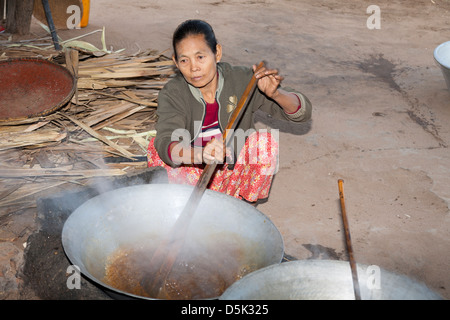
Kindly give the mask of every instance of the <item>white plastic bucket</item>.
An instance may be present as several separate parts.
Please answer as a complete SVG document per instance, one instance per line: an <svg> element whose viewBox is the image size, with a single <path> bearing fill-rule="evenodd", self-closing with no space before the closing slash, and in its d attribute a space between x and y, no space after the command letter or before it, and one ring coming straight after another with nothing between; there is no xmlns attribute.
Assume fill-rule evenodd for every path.
<svg viewBox="0 0 450 320"><path fill-rule="evenodd" d="M448 41L441 44L435 48L434 53L434 57L441 69L449 91L450 91L450 41Z"/></svg>

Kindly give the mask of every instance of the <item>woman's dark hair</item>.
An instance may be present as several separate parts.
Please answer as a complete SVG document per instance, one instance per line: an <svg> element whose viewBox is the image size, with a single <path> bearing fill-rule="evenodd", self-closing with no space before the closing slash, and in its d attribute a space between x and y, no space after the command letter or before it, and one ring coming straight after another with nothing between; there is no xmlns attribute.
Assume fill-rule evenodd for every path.
<svg viewBox="0 0 450 320"><path fill-rule="evenodd" d="M175 59L177 59L176 45L188 36L193 35L204 35L205 40L212 52L216 55L217 49L216 50L217 42L214 32L211 26L206 22L202 20L186 20L178 26L173 35L172 43L174 52Z"/></svg>

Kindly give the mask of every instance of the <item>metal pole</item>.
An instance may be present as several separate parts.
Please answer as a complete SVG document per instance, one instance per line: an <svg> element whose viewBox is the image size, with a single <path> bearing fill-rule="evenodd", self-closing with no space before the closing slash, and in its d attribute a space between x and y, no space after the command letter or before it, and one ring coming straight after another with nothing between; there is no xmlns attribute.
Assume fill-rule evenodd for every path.
<svg viewBox="0 0 450 320"><path fill-rule="evenodd" d="M51 34L55 49L56 50L61 50L61 48L59 44L58 38L54 24L51 13L50 7L48 1L49 0L42 0L42 3L46 17L47 21Z"/></svg>
<svg viewBox="0 0 450 320"><path fill-rule="evenodd" d="M343 187L343 180L339 178L338 183L340 200L342 213L342 217L343 221L346 240L347 249L349 254L350 265L352 274L353 283L355 298L357 300L361 300L360 288L358 279L357 270L357 266L355 262L351 240L350 231L347 217L346 213L344 196Z"/></svg>

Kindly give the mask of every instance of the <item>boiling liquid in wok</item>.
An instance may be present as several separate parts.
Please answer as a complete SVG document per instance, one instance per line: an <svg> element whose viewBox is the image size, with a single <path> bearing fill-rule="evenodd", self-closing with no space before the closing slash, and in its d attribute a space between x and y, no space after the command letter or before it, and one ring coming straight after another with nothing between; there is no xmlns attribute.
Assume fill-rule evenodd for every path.
<svg viewBox="0 0 450 320"><path fill-rule="evenodd" d="M205 299L218 297L224 292L226 288L246 274L256 269L256 265L242 265L243 258L241 250L231 246L212 249L183 250L178 256L164 285L157 296L151 287L152 280L157 271L155 265L153 270L150 262L155 248L120 248L110 256L106 268L104 282L109 285L119 290L140 296L153 298L173 300L190 299Z"/></svg>

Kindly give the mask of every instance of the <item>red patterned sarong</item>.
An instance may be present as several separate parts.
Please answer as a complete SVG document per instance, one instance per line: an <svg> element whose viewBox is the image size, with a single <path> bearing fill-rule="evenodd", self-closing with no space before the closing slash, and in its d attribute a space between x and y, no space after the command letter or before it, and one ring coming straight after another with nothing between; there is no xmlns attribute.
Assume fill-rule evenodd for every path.
<svg viewBox="0 0 450 320"><path fill-rule="evenodd" d="M227 194L237 198L244 199L250 202L254 202L268 197L273 176L276 172L278 161L278 143L270 133L264 132L254 132L247 138L244 146L239 154L234 167L232 170L228 168L228 164L219 165L207 189L209 189ZM175 168L170 167L161 160L154 146L154 138L152 138L149 144L147 156L149 167L162 166L167 170L169 183L195 185L197 182L202 172L202 168L191 166L182 166Z"/></svg>

